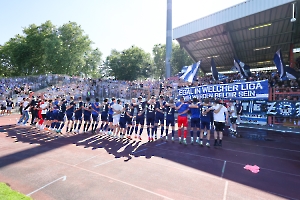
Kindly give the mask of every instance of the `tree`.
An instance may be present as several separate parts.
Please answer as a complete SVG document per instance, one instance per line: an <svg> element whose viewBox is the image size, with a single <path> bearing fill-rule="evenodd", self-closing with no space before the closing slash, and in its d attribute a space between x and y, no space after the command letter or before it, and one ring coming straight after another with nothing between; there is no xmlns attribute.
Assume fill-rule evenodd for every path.
<svg viewBox="0 0 300 200"><path fill-rule="evenodd" d="M100 72L100 66L102 53L97 49L90 51L85 53L84 59L85 63L84 67L84 71L92 77L94 78L98 78L101 77Z"/></svg>
<svg viewBox="0 0 300 200"><path fill-rule="evenodd" d="M165 45L157 44L159 45L154 45L152 52L153 54L153 60L155 68L154 73L154 77L157 78L161 78L165 76L165 65L166 49L166 45L164 44Z"/></svg>
<svg viewBox="0 0 300 200"><path fill-rule="evenodd" d="M181 49L179 45L175 43L172 43L172 49L171 64L172 70L171 68L172 75L174 75L180 72L183 66L187 66L192 65L193 61L186 52L182 49ZM165 64L166 50L166 46L164 43L163 45L159 44L158 45L154 45L152 53L153 53L154 66L156 67L156 71L155 75L157 78L160 77L164 77L165 75Z"/></svg>
<svg viewBox="0 0 300 200"><path fill-rule="evenodd" d="M96 71L97 72L96 68L99 67L101 59L102 53L98 49L94 50L91 47L92 41L85 35L83 29L74 22L69 22L61 27L54 31L52 37L44 41L45 51L45 59L48 66L46 67L53 73L59 73L73 75L78 75L82 74L95 76Z"/></svg>
<svg viewBox="0 0 300 200"><path fill-rule="evenodd" d="M98 49L92 49L91 45L92 42L84 32L82 28L74 22L69 22L57 28L49 21L47 21L39 26L32 24L28 27L23 29L24 35L17 35L4 44L4 45L0 50L0 54L6 61L1 60L1 65L5 67L7 72L8 67L10 67L10 75L29 75L51 73L74 75L78 75L82 73L91 76L97 76L102 54Z"/></svg>
<svg viewBox="0 0 300 200"><path fill-rule="evenodd" d="M173 43L172 48L172 52L171 63L173 75L174 75L180 72L183 66L188 66L193 64L194 62L190 57L184 50L180 48L179 44L177 44Z"/></svg>
<svg viewBox="0 0 300 200"><path fill-rule="evenodd" d="M152 70L152 61L149 53L146 53L143 49L133 46L130 48L126 49L121 52L114 50L111 51L111 55L108 56L105 63L106 68L112 69L110 75L115 77L116 79L123 80L133 80L147 78L151 76Z"/></svg>

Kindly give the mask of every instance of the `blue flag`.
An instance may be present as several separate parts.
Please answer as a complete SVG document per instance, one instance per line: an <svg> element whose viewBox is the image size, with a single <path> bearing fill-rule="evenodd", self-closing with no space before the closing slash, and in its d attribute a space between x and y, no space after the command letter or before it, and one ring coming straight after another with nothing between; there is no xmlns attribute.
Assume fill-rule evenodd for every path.
<svg viewBox="0 0 300 200"><path fill-rule="evenodd" d="M234 59L234 65L237 71L240 73L242 79L243 78L248 78L250 75L251 77L250 66L247 65L239 60L235 58Z"/></svg>
<svg viewBox="0 0 300 200"><path fill-rule="evenodd" d="M281 49L280 49L275 53L274 58L274 60L273 58L274 64L275 64L281 79L285 79L287 78L286 75L286 71L282 58Z"/></svg>
<svg viewBox="0 0 300 200"><path fill-rule="evenodd" d="M216 65L213 58L211 58L211 68L212 76L215 81L222 80L224 80L228 78L228 77L224 75L219 73L217 70Z"/></svg>
<svg viewBox="0 0 300 200"><path fill-rule="evenodd" d="M300 73L295 71L293 68L289 67L285 67L286 75L286 77L290 80L294 80L300 78Z"/></svg>
<svg viewBox="0 0 300 200"><path fill-rule="evenodd" d="M197 73L199 66L201 62L202 61L198 61L198 62L193 64L193 65L187 67L187 68L183 75L182 74L180 78L188 82L193 82L194 78Z"/></svg>

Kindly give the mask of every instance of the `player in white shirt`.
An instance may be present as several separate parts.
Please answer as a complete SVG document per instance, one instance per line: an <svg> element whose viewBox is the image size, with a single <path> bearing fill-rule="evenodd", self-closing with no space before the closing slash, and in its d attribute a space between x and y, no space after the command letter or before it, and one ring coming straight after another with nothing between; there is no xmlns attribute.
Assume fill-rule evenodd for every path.
<svg viewBox="0 0 300 200"><path fill-rule="evenodd" d="M18 122L18 125L26 125L26 124L29 119L29 113L28 115L30 105L29 104L29 98L26 98L22 105L23 106L22 115L22 116Z"/></svg>
<svg viewBox="0 0 300 200"><path fill-rule="evenodd" d="M237 126L237 120L238 116L237 115L237 111L236 106L232 103L234 102L230 102L229 104L228 111L230 117L230 121L232 125L231 131L234 133L235 136L237 134L236 130Z"/></svg>
<svg viewBox="0 0 300 200"><path fill-rule="evenodd" d="M119 124L121 113L122 109L123 111L123 106L121 105L121 101L119 100L118 99L116 104L115 102L111 107L113 111L113 125L112 123L114 131L113 132L114 137L116 138L119 130Z"/></svg>
<svg viewBox="0 0 300 200"><path fill-rule="evenodd" d="M39 122L38 125L39 123L39 128L42 129L44 129L44 123L43 125L45 118L46 120L46 115L48 110L49 104L47 100L42 100L42 104L41 102L40 107L41 111L42 119L41 118Z"/></svg>
<svg viewBox="0 0 300 200"><path fill-rule="evenodd" d="M215 128L214 135L215 141L214 146L222 146L223 131L224 131L225 126L225 122L229 121L228 120L228 112L226 107L220 103L220 100L216 100L215 103L215 104L212 108L214 111L214 122ZM218 140L218 135L219 137L219 143Z"/></svg>

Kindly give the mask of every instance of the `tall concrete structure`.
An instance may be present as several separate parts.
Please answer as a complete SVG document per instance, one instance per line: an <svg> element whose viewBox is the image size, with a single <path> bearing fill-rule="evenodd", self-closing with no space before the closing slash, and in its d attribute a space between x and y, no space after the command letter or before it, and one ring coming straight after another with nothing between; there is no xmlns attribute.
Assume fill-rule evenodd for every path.
<svg viewBox="0 0 300 200"><path fill-rule="evenodd" d="M166 58L165 62L166 66L166 78L169 78L171 75L171 63L172 47L172 0L167 0L167 21L166 38Z"/></svg>

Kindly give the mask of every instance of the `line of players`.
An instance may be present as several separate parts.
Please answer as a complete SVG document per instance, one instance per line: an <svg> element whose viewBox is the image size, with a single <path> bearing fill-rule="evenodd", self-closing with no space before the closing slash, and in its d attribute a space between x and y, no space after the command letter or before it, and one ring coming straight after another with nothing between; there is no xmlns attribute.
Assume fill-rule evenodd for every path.
<svg viewBox="0 0 300 200"><path fill-rule="evenodd" d="M102 104L97 97L93 103L88 96L84 102L80 96L76 102L72 96L69 101L57 97L54 101L50 100L40 100L34 109L37 113L38 118L35 121L38 128L60 132L66 124L66 132L72 132L79 133L83 123L83 132L85 133L91 130L94 135L101 120L99 131L117 137L120 135L121 139L127 135L127 139L132 139L134 132L134 138L141 140L141 136L146 122L146 126L148 137L148 141L154 141L157 137L158 126L160 126L160 138L165 137L168 141L169 127L171 130L171 140L174 141L175 127L175 111L179 112L177 118L179 142L187 144L188 113L191 117L190 129L191 143L194 144L194 132L196 132L196 142L203 146L203 134L205 130L207 131L206 142L206 146L210 147L210 131L214 123L215 130L214 133L215 142L214 146L221 146L222 142L223 132L225 124L228 120L228 110L219 101L211 102L206 98L203 103L199 103L197 98L189 103L182 98L175 105L172 99L165 103L163 96L160 96L158 100L152 96L144 102L140 96L137 100L132 99L130 103L123 106L121 101L114 98L109 103L107 98ZM236 112L230 111L231 105L229 109L231 117L231 122L236 121Z"/></svg>

